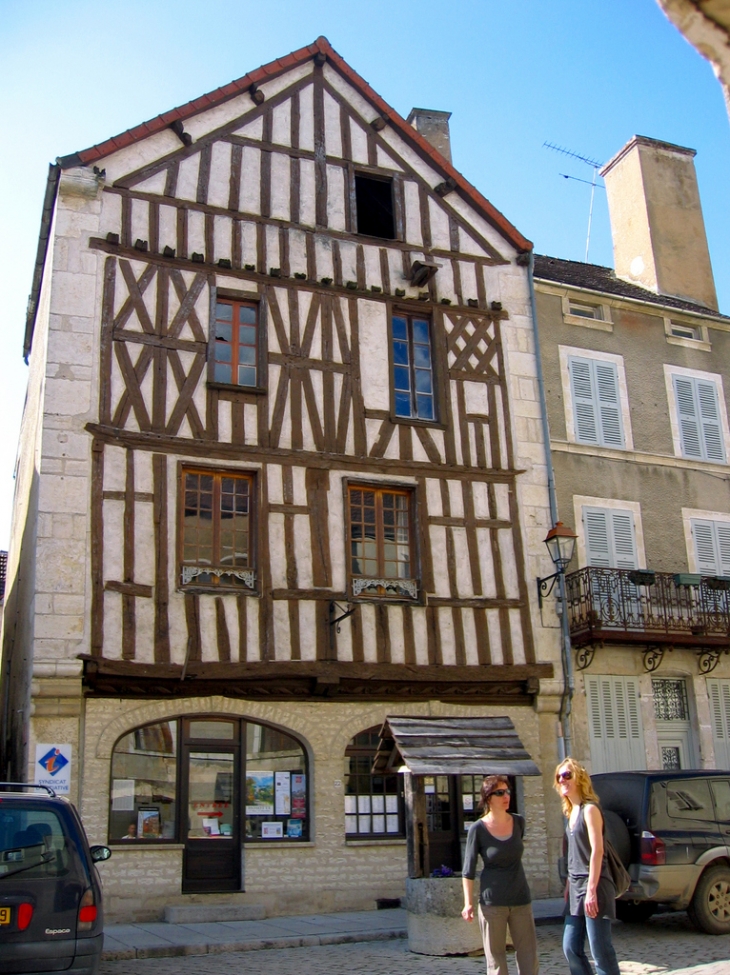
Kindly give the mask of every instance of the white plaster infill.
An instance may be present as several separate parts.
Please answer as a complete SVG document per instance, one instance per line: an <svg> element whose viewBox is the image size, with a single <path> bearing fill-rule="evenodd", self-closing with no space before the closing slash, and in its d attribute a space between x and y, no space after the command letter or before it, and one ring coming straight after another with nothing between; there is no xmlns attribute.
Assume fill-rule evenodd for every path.
<svg viewBox="0 0 730 975"><path fill-rule="evenodd" d="M627 387L623 356L581 348L559 345L559 352L560 369L564 403L567 438L572 443L576 443L575 418L570 377L569 361L571 357L587 358L595 361L612 363L616 366L619 390L619 400L625 445L625 451L633 451L634 447L629 406ZM593 445L589 445L591 450L595 449Z"/></svg>
<svg viewBox="0 0 730 975"><path fill-rule="evenodd" d="M577 552L580 568L588 566L586 543L583 524L583 507L589 507L625 511L629 511L633 514L637 559L639 568L646 568L646 560L640 502L575 495L573 499L575 529L578 534L577 545Z"/></svg>
<svg viewBox="0 0 730 975"><path fill-rule="evenodd" d="M714 384L717 392L721 426L723 434L723 441L726 458L730 458L730 428L728 424L727 410L724 394L722 376L718 374L671 365L665 363L663 367L674 451L677 458L682 458L682 451L678 409L674 387L673 376L692 378ZM692 458L691 466L704 463ZM717 465L722 471L727 475L727 466Z"/></svg>

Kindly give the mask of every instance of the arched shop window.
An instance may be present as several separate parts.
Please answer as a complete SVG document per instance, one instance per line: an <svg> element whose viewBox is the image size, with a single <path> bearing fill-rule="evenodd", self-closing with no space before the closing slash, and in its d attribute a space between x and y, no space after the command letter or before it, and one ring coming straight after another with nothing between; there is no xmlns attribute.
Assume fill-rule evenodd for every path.
<svg viewBox="0 0 730 975"><path fill-rule="evenodd" d="M371 770L379 739L379 726L360 732L350 741L345 751L345 831L348 838L378 839L405 835L404 824L403 777L396 772L372 774Z"/></svg>
<svg viewBox="0 0 730 975"><path fill-rule="evenodd" d="M309 780L305 748L296 738L278 729L246 720L204 715L166 720L133 729L118 740L112 753L109 828L109 842L134 841L148 843L184 842L209 836L265 843L273 839L288 841L309 839Z"/></svg>

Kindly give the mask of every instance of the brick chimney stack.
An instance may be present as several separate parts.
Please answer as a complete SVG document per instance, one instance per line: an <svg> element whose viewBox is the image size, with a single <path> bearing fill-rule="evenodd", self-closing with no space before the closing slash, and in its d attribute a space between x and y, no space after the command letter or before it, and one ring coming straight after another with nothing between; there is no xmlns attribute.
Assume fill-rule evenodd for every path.
<svg viewBox="0 0 730 975"><path fill-rule="evenodd" d="M694 163L695 150L635 135L601 170L606 185L613 241L615 270L618 277L644 287L659 294L683 298L717 309L717 300Z"/></svg>

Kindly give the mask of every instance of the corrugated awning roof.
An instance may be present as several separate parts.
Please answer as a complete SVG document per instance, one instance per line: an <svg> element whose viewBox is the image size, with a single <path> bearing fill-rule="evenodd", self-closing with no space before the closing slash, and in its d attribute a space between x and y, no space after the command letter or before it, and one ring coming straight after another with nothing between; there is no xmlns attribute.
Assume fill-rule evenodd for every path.
<svg viewBox="0 0 730 975"><path fill-rule="evenodd" d="M446 774L473 774L540 775L540 771L523 745L510 718L506 716L491 717L446 717L438 718L422 717L388 717L381 730L380 740L373 766L374 773L404 766L414 774L423 775Z"/></svg>

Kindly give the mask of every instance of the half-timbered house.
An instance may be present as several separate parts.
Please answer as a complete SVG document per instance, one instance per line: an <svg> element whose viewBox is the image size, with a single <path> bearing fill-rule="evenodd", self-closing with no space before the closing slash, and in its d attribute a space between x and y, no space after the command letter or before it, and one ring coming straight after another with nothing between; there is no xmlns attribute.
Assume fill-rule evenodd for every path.
<svg viewBox="0 0 730 975"><path fill-rule="evenodd" d="M21 442L5 623L3 748L7 775L35 778L36 744L71 745L71 789L92 838L115 846L105 874L108 913L116 918L157 917L164 907L215 894L273 912L372 906L376 897L401 894L405 878L404 801L397 769L372 773L378 730L388 716L509 716L532 759L549 776L516 782L516 802L527 811L529 868L535 893L547 894L560 821L544 793L556 756L556 715L560 701L558 620L538 615L534 578L552 571L542 542L550 521L527 273L530 243L450 165L447 114L416 109L406 122L321 39L202 98L51 166L26 338L30 383ZM464 823L474 816L478 779L443 775L426 780L432 859L458 866Z"/></svg>

